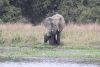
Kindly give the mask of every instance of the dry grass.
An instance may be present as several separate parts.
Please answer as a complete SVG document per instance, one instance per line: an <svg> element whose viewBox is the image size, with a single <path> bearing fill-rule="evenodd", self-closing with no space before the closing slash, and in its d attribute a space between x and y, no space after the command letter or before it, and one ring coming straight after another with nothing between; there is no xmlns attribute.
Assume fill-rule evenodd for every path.
<svg viewBox="0 0 100 67"><path fill-rule="evenodd" d="M76 31L80 32L81 31L91 31L100 32L100 25L96 24L98 23L93 23L82 25L84 24L79 25L71 23L69 23L64 29L64 31Z"/></svg>
<svg viewBox="0 0 100 67"><path fill-rule="evenodd" d="M99 25L96 23L93 24L79 25L71 23L67 25L64 29L62 33L62 42L63 40L64 44L69 45L85 45L89 47L95 46L96 47L100 46L100 25Z"/></svg>
<svg viewBox="0 0 100 67"><path fill-rule="evenodd" d="M42 25L32 26L32 24L28 24L20 23L11 24L7 23L9 24L0 24L0 29L5 30L13 30L11 31L16 30L38 30L36 31L42 30L41 28L43 28L43 30L45 29L46 31L46 28L41 24Z"/></svg>
<svg viewBox="0 0 100 67"><path fill-rule="evenodd" d="M44 32L48 31L43 25L43 24L35 26L32 26L32 24L25 24L21 23L17 23L15 24L0 24L0 45L5 46L25 46L39 44L43 44L43 36ZM79 25L71 23L69 23L63 30L61 36L61 41L63 45L85 45L90 47L93 46L97 47L100 46L100 25L99 25L96 23L93 24Z"/></svg>
<svg viewBox="0 0 100 67"><path fill-rule="evenodd" d="M43 25L43 24L35 26L32 26L32 24L27 24L21 23L11 24L7 23L9 24L0 24L0 29L7 30L31 30L42 31L46 31L47 30ZM80 25L74 24L73 23L69 23L64 29L63 31L77 31L75 32L80 31L91 31L100 32L100 25L96 23L88 24L82 25L84 24Z"/></svg>

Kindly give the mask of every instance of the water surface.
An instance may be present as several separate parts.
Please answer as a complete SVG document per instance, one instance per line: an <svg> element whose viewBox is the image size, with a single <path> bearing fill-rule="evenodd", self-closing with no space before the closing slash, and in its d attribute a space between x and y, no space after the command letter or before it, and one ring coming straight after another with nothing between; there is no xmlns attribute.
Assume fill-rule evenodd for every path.
<svg viewBox="0 0 100 67"><path fill-rule="evenodd" d="M58 57L60 58L54 57L0 57L0 67L100 67L100 59L85 58L64 58Z"/></svg>

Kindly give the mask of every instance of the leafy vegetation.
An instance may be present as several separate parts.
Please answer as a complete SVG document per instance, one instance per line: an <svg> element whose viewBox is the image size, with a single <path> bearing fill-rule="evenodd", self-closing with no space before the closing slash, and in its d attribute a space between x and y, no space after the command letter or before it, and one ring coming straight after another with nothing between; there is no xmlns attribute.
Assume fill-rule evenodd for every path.
<svg viewBox="0 0 100 67"><path fill-rule="evenodd" d="M17 21L19 19L20 13L21 13L20 8L16 7L12 5L11 6L9 2L11 1L9 0L0 0L0 23L5 22L10 22Z"/></svg>
<svg viewBox="0 0 100 67"><path fill-rule="evenodd" d="M0 23L5 22L13 22L17 20L19 20L19 18L24 17L31 22L31 23L36 24L40 23L45 17L54 15L54 14L58 13L64 16L64 17L66 21L67 24L67 22L82 23L88 23L93 22L91 23L95 22L99 23L100 21L100 0L0 0Z"/></svg>

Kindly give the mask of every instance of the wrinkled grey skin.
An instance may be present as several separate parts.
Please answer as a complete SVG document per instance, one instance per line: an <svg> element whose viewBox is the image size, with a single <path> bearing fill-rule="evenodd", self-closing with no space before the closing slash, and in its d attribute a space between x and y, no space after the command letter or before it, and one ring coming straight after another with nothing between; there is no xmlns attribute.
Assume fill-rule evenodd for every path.
<svg viewBox="0 0 100 67"><path fill-rule="evenodd" d="M48 40L50 44L53 45L51 38L52 35L50 34L52 34L51 31L47 31L49 32L45 32L44 37L44 43L47 43ZM56 44L56 39L54 37L54 44Z"/></svg>
<svg viewBox="0 0 100 67"><path fill-rule="evenodd" d="M45 32L44 37L44 42L46 42L46 44L48 40L51 39L51 32L49 31L47 32Z"/></svg>
<svg viewBox="0 0 100 67"><path fill-rule="evenodd" d="M48 34L50 35L49 41L51 45L58 44L56 45L60 45L60 36L61 32L65 26L65 21L63 17L64 16L59 15L61 14L58 14L54 15L51 17L46 18L44 21L44 26L49 30ZM55 35L57 34L57 41ZM47 37L47 39L48 39L48 38Z"/></svg>

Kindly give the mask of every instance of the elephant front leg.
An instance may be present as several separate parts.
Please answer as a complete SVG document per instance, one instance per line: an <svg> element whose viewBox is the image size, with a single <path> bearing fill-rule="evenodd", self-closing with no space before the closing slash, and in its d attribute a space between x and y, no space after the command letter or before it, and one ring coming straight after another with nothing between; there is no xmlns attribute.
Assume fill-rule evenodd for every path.
<svg viewBox="0 0 100 67"><path fill-rule="evenodd" d="M55 45L55 35L53 34L51 34L51 38L49 40L50 45Z"/></svg>
<svg viewBox="0 0 100 67"><path fill-rule="evenodd" d="M57 45L60 45L60 37L61 31L57 31Z"/></svg>

